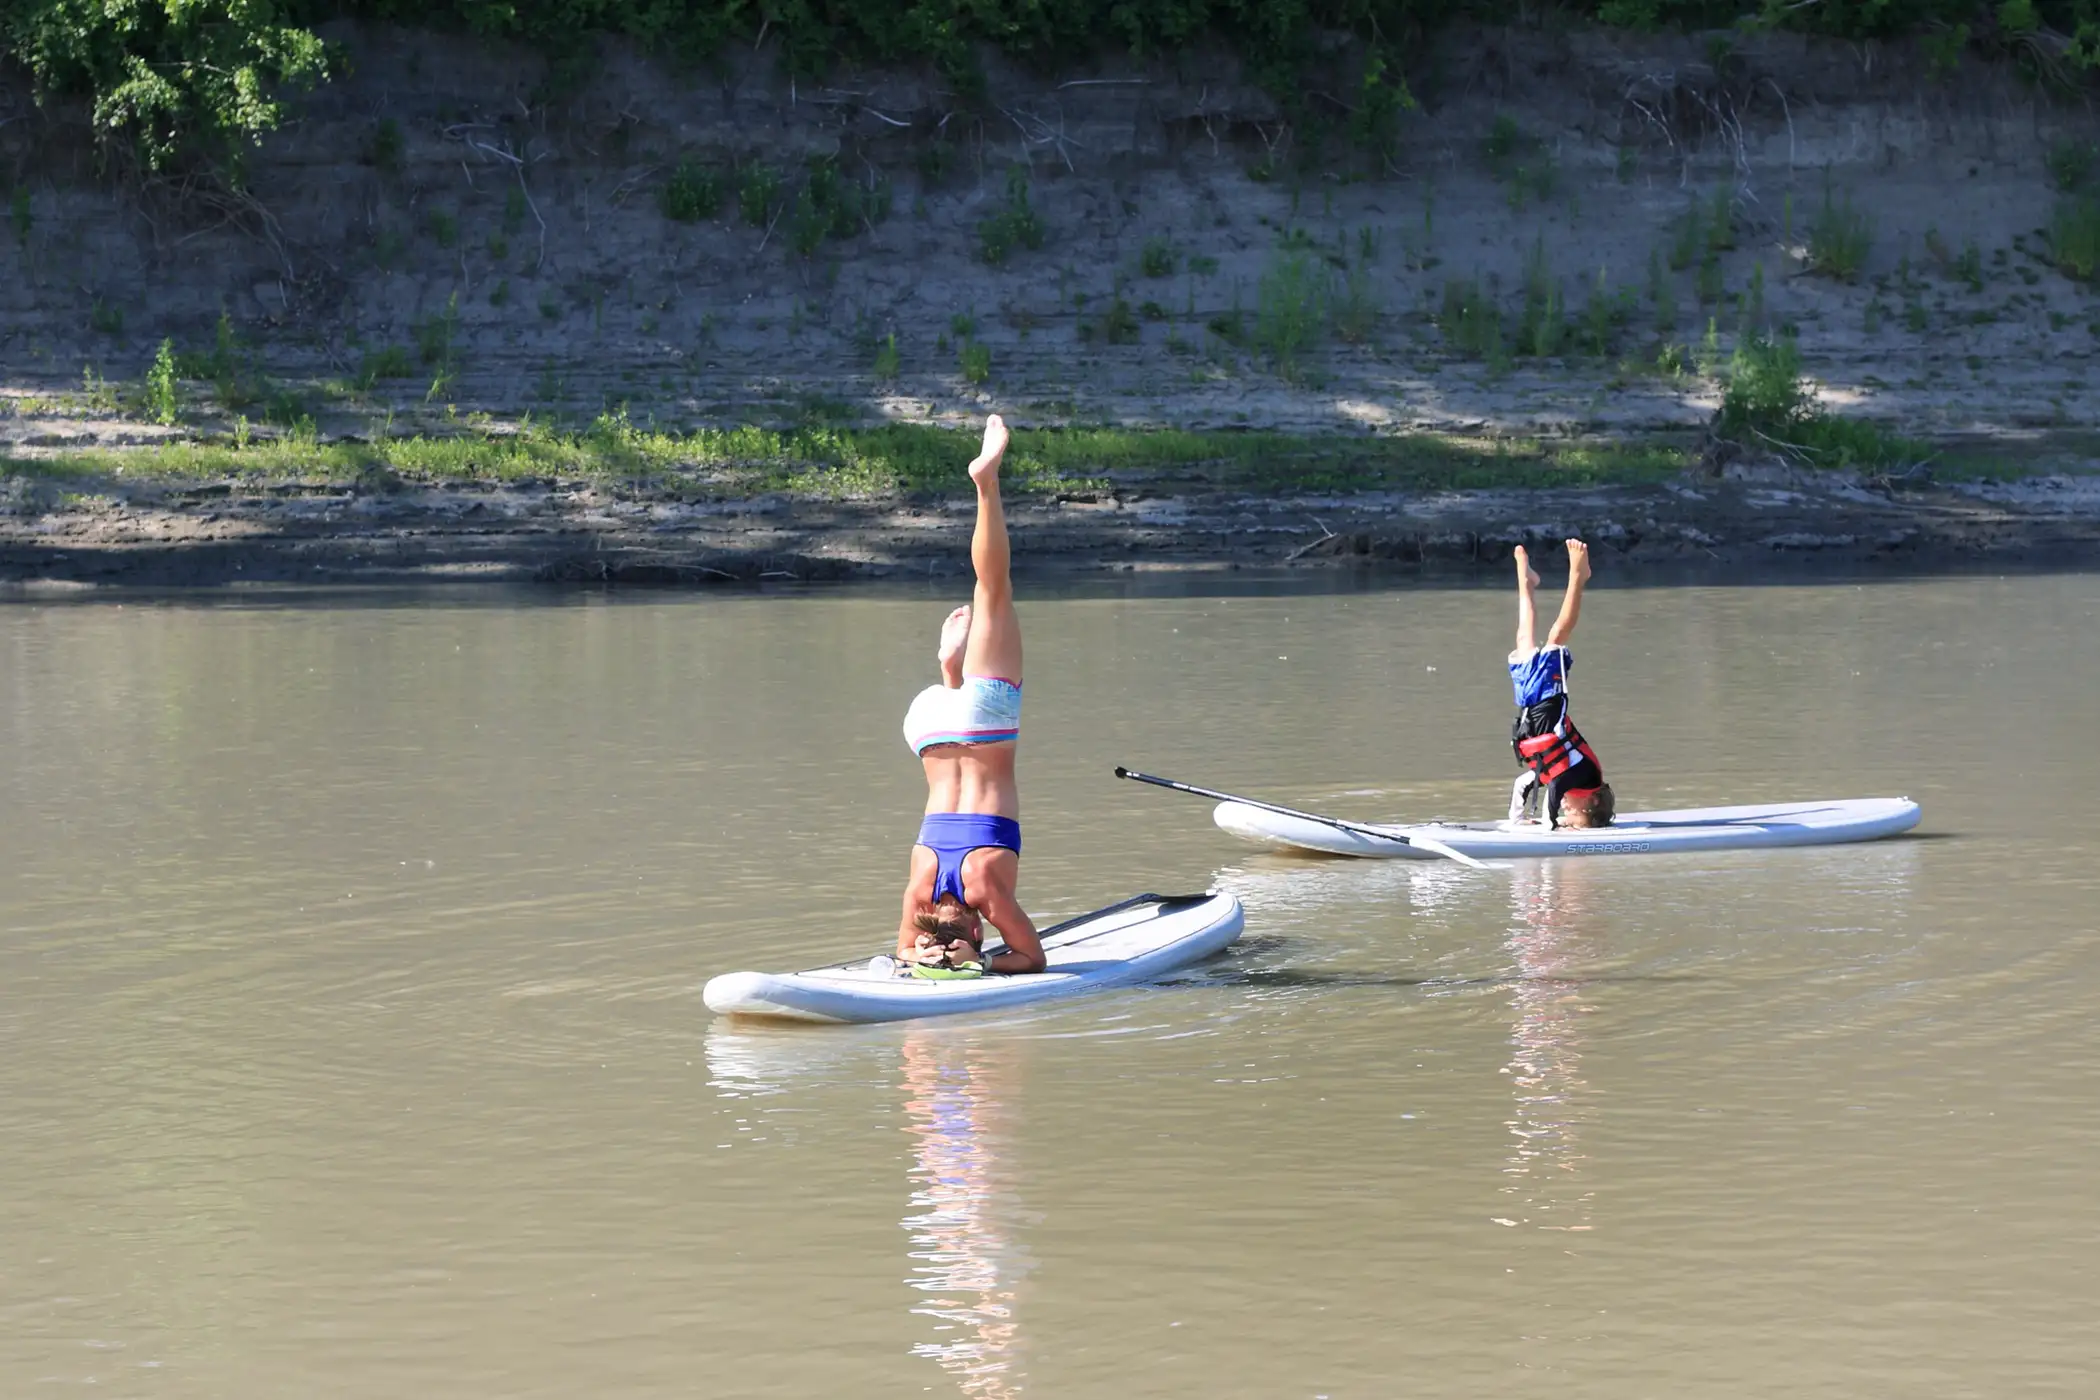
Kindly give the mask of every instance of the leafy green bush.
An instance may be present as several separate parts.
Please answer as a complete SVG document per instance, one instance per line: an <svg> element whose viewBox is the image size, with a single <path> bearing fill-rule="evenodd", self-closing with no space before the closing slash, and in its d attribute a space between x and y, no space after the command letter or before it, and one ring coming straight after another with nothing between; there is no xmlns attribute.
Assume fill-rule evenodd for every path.
<svg viewBox="0 0 2100 1400"><path fill-rule="evenodd" d="M1738 343L1727 368L1724 395L1713 426L1719 437L1746 444L1755 439L1793 458L1821 468L1884 470L1920 461L1930 454L1922 444L1902 437L1874 423L1830 415L1817 404L1802 376L1799 352L1791 337L1774 340L1752 334Z"/></svg>
<svg viewBox="0 0 2100 1400"><path fill-rule="evenodd" d="M271 0L188 0L182 4L113 0L0 0L0 48L28 67L42 92L87 96L96 133L113 146L134 148L148 169L165 169L190 149L229 158L281 123L285 110L273 93L308 88L330 76L329 54L323 42L308 29L281 21L292 17Z"/></svg>
<svg viewBox="0 0 2100 1400"><path fill-rule="evenodd" d="M730 0L450 0L413 7L400 0L295 3L289 0L0 0L0 49L27 67L40 94L84 99L104 140L158 170L185 158L231 159L284 120L283 95L323 82L338 65L312 26L339 19L408 22L533 45L554 58L537 100L572 92L590 69L591 35L610 32L664 58L694 65L762 39L776 46L789 72L809 79L851 64L930 64L967 105L988 93L980 49L1039 70L1085 62L1109 45L1150 57L1217 41L1243 58L1248 76L1273 95L1309 150L1322 128L1381 158L1391 157L1397 114L1413 104L1396 63L1398 36L1411 45L1449 20L1489 12L1460 0L919 0L860 0L852 5ZM2093 0L2014 0L1980 9L1970 0L1882 0L1811 5L1762 0L1571 0L1567 14L1645 30L1715 31L1739 24L1786 28L1854 40L1933 35L1949 63L1967 47L2001 55L2059 83L2100 67L2100 4ZM1489 158L1517 164L1524 138L1512 121L1501 128ZM1513 173L1512 196L1543 196L1550 165ZM777 210L770 196L741 210L763 227ZM1344 84L1346 120L1334 118L1336 83ZM1353 52L1334 48L1336 34L1354 36Z"/></svg>
<svg viewBox="0 0 2100 1400"><path fill-rule="evenodd" d="M1753 335L1739 342L1727 368L1726 385L1715 425L1724 436L1739 438L1755 433L1779 438L1812 413L1814 401L1803 381L1798 347L1790 337L1773 340Z"/></svg>
<svg viewBox="0 0 2100 1400"><path fill-rule="evenodd" d="M972 385L981 385L989 381L991 370L991 355L988 347L976 342L968 342L961 346L958 355L959 366L965 380Z"/></svg>

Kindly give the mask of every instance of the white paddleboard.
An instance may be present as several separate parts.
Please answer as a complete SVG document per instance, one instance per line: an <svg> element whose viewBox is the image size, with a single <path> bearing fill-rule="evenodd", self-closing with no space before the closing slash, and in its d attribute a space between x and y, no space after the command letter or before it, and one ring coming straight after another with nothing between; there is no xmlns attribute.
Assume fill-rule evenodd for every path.
<svg viewBox="0 0 2100 1400"><path fill-rule="evenodd" d="M1245 922L1239 901L1231 894L1215 891L1189 896L1144 895L1059 924L1041 934L1048 966L1043 973L935 981L897 974L881 956L787 975L737 971L712 978L702 992L706 1006L718 1013L826 1023L878 1022L1014 1007L1148 979L1208 957L1238 939Z"/></svg>
<svg viewBox="0 0 2100 1400"><path fill-rule="evenodd" d="M1920 806L1907 798L1836 799L1625 813L1607 828L1549 830L1540 824L1513 824L1506 821L1413 824L1362 823L1358 832L1233 802L1220 803L1213 812L1216 825L1238 837L1269 846L1359 857L1437 859L1433 853L1373 834L1431 838L1477 858L1562 857L1828 844L1868 840L1909 830L1920 820Z"/></svg>

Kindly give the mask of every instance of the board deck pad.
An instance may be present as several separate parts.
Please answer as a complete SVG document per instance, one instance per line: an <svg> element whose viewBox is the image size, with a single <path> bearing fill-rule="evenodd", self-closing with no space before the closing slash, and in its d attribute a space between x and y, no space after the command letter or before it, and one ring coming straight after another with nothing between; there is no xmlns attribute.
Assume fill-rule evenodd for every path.
<svg viewBox="0 0 2100 1400"><path fill-rule="evenodd" d="M1178 896L1142 895L1066 921L1041 932L1048 967L1043 973L929 981L882 967L886 959L864 958L798 973L734 972L712 978L703 990L704 1003L716 1013L826 1023L878 1022L1010 1007L1044 1001L1154 977L1212 955L1235 941L1244 927L1244 915L1238 900L1226 892Z"/></svg>
<svg viewBox="0 0 2100 1400"><path fill-rule="evenodd" d="M1873 839L1909 830L1921 819L1920 805L1904 798L1830 799L1625 813L1606 828L1549 830L1542 825L1491 821L1456 823L1351 823L1364 829L1354 831L1233 802L1218 804L1213 819L1221 829L1247 840L1273 847L1370 858L1438 859L1432 852L1379 835L1432 838L1475 858L1554 857L1643 854L1843 843Z"/></svg>

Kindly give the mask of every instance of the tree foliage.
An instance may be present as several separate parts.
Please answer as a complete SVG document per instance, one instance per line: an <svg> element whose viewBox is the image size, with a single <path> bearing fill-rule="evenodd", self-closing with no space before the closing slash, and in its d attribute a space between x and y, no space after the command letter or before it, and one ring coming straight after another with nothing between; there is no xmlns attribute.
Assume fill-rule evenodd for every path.
<svg viewBox="0 0 2100 1400"><path fill-rule="evenodd" d="M359 18L460 29L573 54L588 33L624 34L654 52L691 61L709 58L731 43L777 42L791 71L814 76L843 60L935 65L966 98L981 95L980 45L1040 69L1085 60L1109 43L1141 56L1171 53L1201 39L1220 40L1245 58L1254 78L1302 116L1313 115L1306 73L1339 40L1355 40L1363 52L1359 79L1317 114L1370 150L1389 150L1393 119L1409 100L1400 76L1408 49L1438 25L1466 13L1493 22L1507 11L1484 0L0 0L0 53L28 67L42 94L87 99L105 140L132 145L150 168L190 156L225 157L256 141L282 120L284 94L326 80L331 56L313 28L328 19ZM1571 0L1566 9L1609 25L1643 29L1785 28L1852 39L1919 34L1947 55L1971 46L2010 55L2055 77L2100 69L2100 0L1583 0Z"/></svg>

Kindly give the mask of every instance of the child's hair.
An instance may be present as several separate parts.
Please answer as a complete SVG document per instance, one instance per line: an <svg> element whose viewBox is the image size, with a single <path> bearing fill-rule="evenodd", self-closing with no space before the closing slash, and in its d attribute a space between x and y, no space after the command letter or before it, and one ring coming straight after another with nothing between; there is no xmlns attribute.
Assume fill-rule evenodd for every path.
<svg viewBox="0 0 2100 1400"><path fill-rule="evenodd" d="M1560 818L1562 825L1572 828L1596 828L1609 826L1615 817L1615 795L1608 782L1593 790L1569 792L1563 796Z"/></svg>

